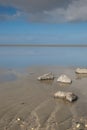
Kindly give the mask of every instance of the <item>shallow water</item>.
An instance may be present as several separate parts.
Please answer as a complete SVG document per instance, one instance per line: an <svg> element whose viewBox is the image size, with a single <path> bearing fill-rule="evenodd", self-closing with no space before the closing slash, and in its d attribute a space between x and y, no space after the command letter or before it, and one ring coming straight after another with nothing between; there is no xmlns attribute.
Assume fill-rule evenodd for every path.
<svg viewBox="0 0 87 130"><path fill-rule="evenodd" d="M0 83L8 81L12 81L17 79L16 75L12 74L11 74L7 73L9 74L4 74L0 75Z"/></svg>
<svg viewBox="0 0 87 130"><path fill-rule="evenodd" d="M0 67L3 68L3 67L8 68L16 68L33 66L44 65L56 65L61 66L59 65L64 66L77 66L86 67L87 65L87 57L86 59L87 52L87 48L83 47L27 47L23 46L25 47L0 47Z"/></svg>

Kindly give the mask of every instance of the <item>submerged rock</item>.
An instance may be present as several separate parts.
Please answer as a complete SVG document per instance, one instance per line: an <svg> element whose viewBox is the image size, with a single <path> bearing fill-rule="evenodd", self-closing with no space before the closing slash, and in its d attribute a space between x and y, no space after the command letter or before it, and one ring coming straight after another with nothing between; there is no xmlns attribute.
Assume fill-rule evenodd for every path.
<svg viewBox="0 0 87 130"><path fill-rule="evenodd" d="M52 73L52 72L45 74L37 78L39 80L53 80L54 78L53 74Z"/></svg>
<svg viewBox="0 0 87 130"><path fill-rule="evenodd" d="M57 80L58 82L65 83L72 83L72 80L66 75L62 74Z"/></svg>
<svg viewBox="0 0 87 130"><path fill-rule="evenodd" d="M85 68L77 68L75 71L76 73L81 74L87 74L87 69Z"/></svg>
<svg viewBox="0 0 87 130"><path fill-rule="evenodd" d="M64 99L70 102L72 102L76 100L77 100L77 96L73 93L71 92L67 92L59 91L54 94L54 98L59 98Z"/></svg>

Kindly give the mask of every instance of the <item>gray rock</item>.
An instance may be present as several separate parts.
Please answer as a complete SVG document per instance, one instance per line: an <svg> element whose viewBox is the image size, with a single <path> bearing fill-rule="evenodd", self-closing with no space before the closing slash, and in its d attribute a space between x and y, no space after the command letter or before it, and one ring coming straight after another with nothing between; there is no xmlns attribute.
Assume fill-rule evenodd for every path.
<svg viewBox="0 0 87 130"><path fill-rule="evenodd" d="M76 100L77 100L77 96L73 93L71 92L67 92L59 91L54 94L54 98L59 98L64 99L70 102L72 102Z"/></svg>
<svg viewBox="0 0 87 130"><path fill-rule="evenodd" d="M85 68L77 68L75 71L76 73L81 74L87 74L87 69Z"/></svg>
<svg viewBox="0 0 87 130"><path fill-rule="evenodd" d="M38 77L37 79L40 80L53 80L54 78L53 74L52 73L51 71L50 73L48 73Z"/></svg>
<svg viewBox="0 0 87 130"><path fill-rule="evenodd" d="M65 83L72 83L72 81L67 75L63 74L57 79L58 82Z"/></svg>

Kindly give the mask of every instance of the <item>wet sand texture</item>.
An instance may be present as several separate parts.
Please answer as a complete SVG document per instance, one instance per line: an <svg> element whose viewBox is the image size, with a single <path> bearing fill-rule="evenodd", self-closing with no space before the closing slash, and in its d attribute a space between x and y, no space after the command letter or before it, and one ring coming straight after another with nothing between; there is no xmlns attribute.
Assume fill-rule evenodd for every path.
<svg viewBox="0 0 87 130"><path fill-rule="evenodd" d="M11 75L9 74L14 74L16 78L9 80L4 80L0 82L0 130L62 130L73 129L74 124L73 123L73 119L78 120L76 119L82 118L84 121L86 116L87 118L87 78L85 77L77 78L77 76L74 72L74 68L58 67L51 67L47 66L49 67L34 67L25 69L25 72L23 73L12 71L12 73L6 70L1 72L0 73L1 76L6 74ZM63 91L71 91L77 95L78 95L78 99L75 103L70 103L61 99L54 99L53 94L58 91ZM61 85L56 82L58 76L63 73L68 74L71 78L72 80L72 84L68 85ZM37 78L38 76L48 72L52 72L55 76L54 80L50 81L38 81ZM77 127L74 128L77 130Z"/></svg>

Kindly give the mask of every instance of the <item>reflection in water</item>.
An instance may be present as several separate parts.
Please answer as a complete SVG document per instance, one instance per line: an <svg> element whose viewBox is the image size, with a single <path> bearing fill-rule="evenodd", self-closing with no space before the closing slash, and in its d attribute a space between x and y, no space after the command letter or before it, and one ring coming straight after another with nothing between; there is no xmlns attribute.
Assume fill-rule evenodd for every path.
<svg viewBox="0 0 87 130"><path fill-rule="evenodd" d="M87 78L87 74L76 74L76 79L78 79Z"/></svg>
<svg viewBox="0 0 87 130"><path fill-rule="evenodd" d="M0 83L3 82L16 80L17 78L17 76L13 74L4 74L0 75Z"/></svg>
<svg viewBox="0 0 87 130"><path fill-rule="evenodd" d="M85 66L83 67L87 66L87 59L85 57L87 54L87 48L83 47L82 48L76 47L77 48L73 47L75 48L69 47L60 47L62 48L58 47L1 47L0 50L0 67L15 68L20 67L18 68L23 67L28 67L34 65L34 66L39 65L56 65L61 66L59 65L66 66Z"/></svg>
<svg viewBox="0 0 87 130"><path fill-rule="evenodd" d="M53 84L53 80L40 80L42 81L38 81L41 83L47 85L52 85Z"/></svg>
<svg viewBox="0 0 87 130"><path fill-rule="evenodd" d="M62 87L70 87L70 84L64 83L62 83L58 82L58 85Z"/></svg>

